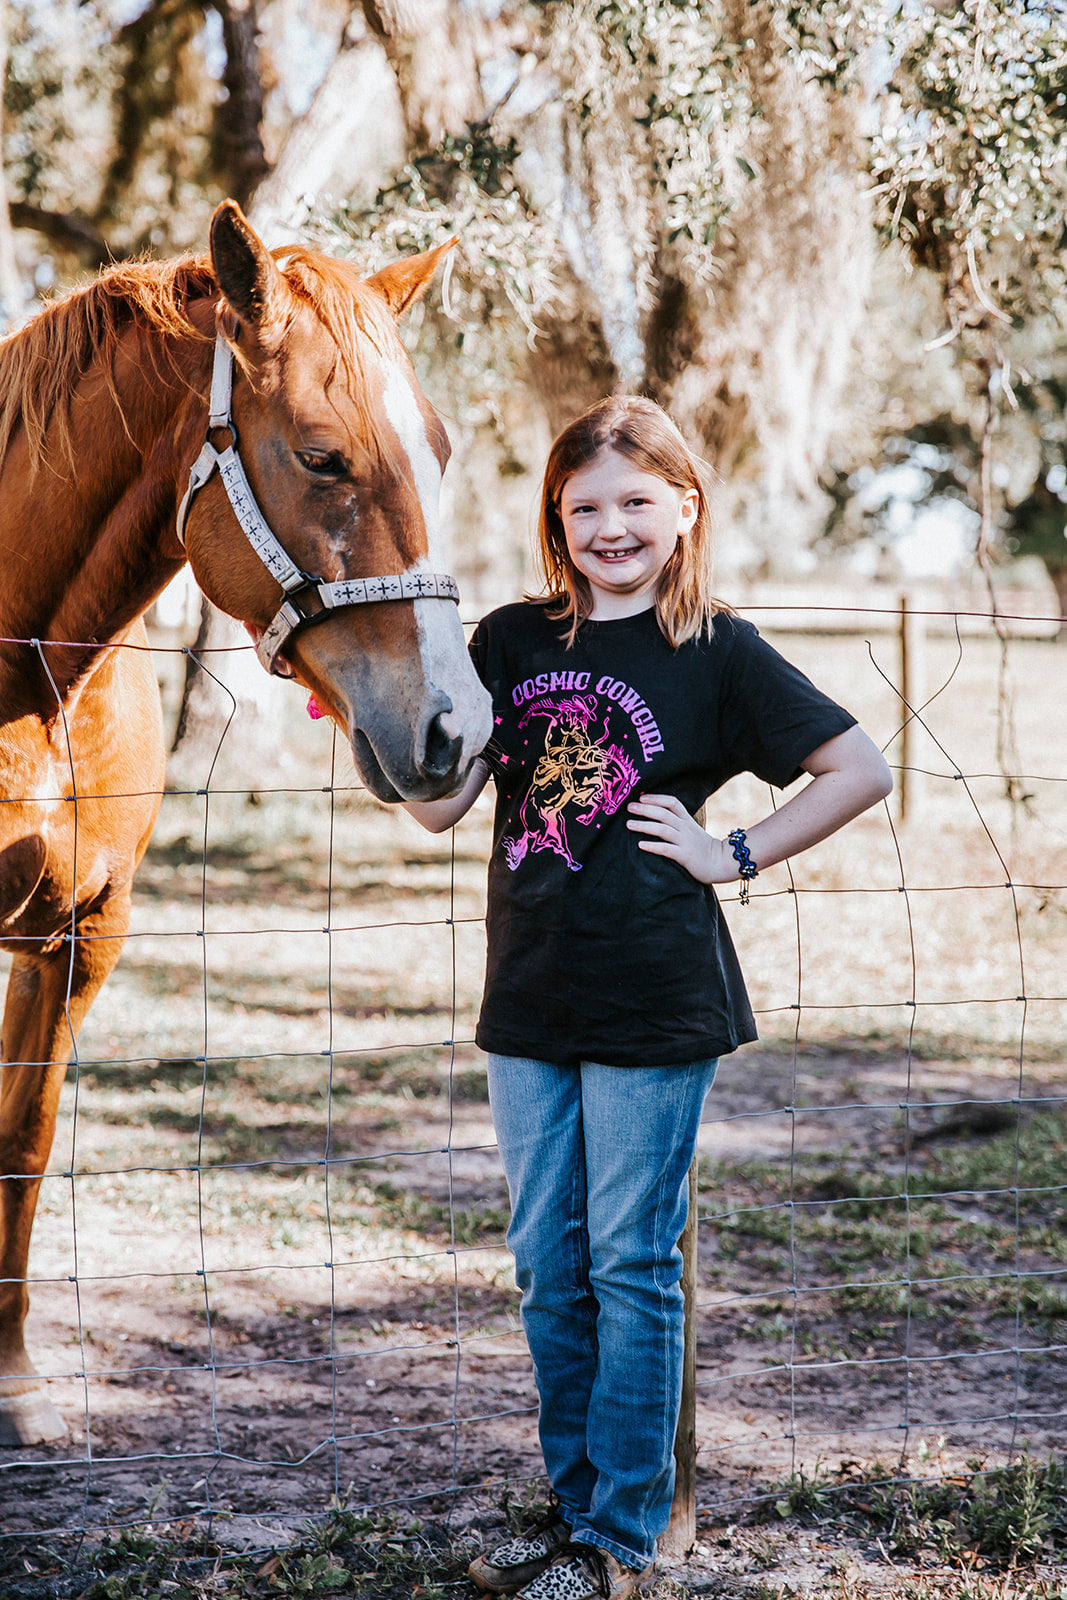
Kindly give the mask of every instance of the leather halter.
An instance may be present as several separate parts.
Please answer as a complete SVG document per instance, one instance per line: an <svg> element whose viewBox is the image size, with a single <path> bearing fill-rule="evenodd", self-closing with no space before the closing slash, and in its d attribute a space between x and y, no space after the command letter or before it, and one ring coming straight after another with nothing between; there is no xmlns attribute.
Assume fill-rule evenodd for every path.
<svg viewBox="0 0 1067 1600"><path fill-rule="evenodd" d="M274 675L289 676L276 665L279 652L297 628L342 607L387 601L408 601L433 598L460 601L455 578L416 569L378 577L323 582L296 567L269 527L250 488L237 450L237 434L231 413L234 356L228 344L218 332L214 352L208 430L228 429L233 441L221 452L207 438L191 468L189 482L176 514L176 533L184 549L186 520L193 497L218 469L235 515L256 554L284 591L285 599L255 647L263 668Z"/></svg>

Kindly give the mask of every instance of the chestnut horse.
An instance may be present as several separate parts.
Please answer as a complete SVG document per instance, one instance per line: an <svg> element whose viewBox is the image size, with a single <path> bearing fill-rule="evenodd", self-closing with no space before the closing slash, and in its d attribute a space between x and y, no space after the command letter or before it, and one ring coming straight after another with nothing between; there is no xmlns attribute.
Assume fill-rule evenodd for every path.
<svg viewBox="0 0 1067 1600"><path fill-rule="evenodd" d="M65 1426L44 1396L24 1344L30 1233L40 1182L50 1152L61 1085L83 1017L118 958L129 925L132 880L153 828L163 790L165 757L159 693L142 614L186 560L210 601L248 626L267 669L298 679L344 730L365 785L384 801L441 797L459 787L491 729L490 703L467 658L453 579L435 570L439 486L449 447L443 426L419 388L396 330L396 319L426 288L444 249L399 261L363 282L351 267L302 249L268 252L232 201L212 218L209 257L118 266L46 309L0 348L0 943L13 957L3 1018L0 1096L0 1445L26 1444L61 1436Z"/></svg>

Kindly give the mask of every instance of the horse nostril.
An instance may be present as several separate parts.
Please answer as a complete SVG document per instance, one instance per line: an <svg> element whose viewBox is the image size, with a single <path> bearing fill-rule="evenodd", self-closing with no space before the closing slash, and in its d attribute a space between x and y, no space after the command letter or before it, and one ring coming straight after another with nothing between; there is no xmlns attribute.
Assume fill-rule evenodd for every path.
<svg viewBox="0 0 1067 1600"><path fill-rule="evenodd" d="M429 775L444 776L458 764L462 749L462 738L455 736L450 730L449 721L451 706L434 716L428 725L423 763L423 769Z"/></svg>

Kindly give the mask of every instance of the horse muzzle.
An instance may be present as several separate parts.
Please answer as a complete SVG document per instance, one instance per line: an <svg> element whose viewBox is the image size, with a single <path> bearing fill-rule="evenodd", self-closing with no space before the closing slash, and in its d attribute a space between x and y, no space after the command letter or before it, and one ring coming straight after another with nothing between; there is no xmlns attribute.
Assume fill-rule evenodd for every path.
<svg viewBox="0 0 1067 1600"><path fill-rule="evenodd" d="M370 732L359 726L350 729L350 742L356 767L368 790L379 800L394 803L409 800L433 800L454 794L462 785L480 748L480 732L472 739L457 731L450 704L446 701L444 707L429 717L416 740L406 749L403 728L399 740L390 736L395 731L379 724Z"/></svg>
<svg viewBox="0 0 1067 1600"><path fill-rule="evenodd" d="M299 671L348 736L357 770L372 794L386 802L443 798L459 789L492 731L492 703L470 660L455 607L427 600L413 602L407 626L397 630L402 608L391 606L356 608L300 632L292 652ZM360 630L376 622L372 639L360 639Z"/></svg>

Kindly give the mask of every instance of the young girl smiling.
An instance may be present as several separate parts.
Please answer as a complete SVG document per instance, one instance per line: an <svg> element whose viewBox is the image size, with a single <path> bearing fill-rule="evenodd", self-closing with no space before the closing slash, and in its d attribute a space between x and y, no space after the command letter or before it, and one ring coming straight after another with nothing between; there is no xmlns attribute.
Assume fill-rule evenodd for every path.
<svg viewBox="0 0 1067 1600"><path fill-rule="evenodd" d="M890 773L878 750L845 712L711 595L710 518L702 471L672 421L648 399L606 399L560 433L546 463L538 532L546 596L501 608L482 620L471 643L472 660L494 698L494 736L458 796L407 807L431 831L443 831L467 812L492 773L497 803L488 888L486 981L476 1040L487 1053L492 1112L513 1210L508 1232L540 1400L539 1435L553 1498L549 1514L527 1533L475 1559L469 1572L483 1590L537 1600L623 1600L648 1580L671 1507L683 1344L680 1238L701 1111L720 1057L757 1036L740 969L712 884L741 883L742 900L759 871L819 842L890 792ZM806 773L812 781L766 818L716 839L694 819L708 795L745 770L782 788Z"/></svg>

